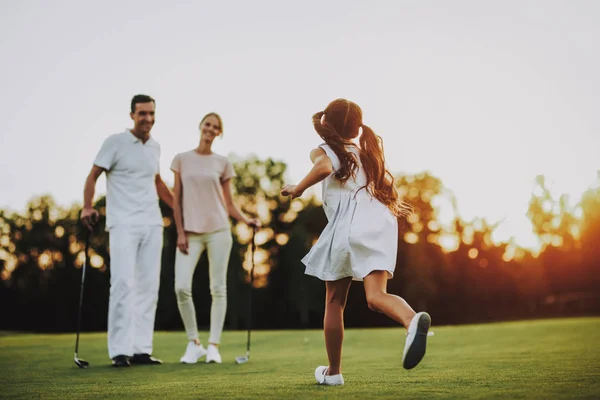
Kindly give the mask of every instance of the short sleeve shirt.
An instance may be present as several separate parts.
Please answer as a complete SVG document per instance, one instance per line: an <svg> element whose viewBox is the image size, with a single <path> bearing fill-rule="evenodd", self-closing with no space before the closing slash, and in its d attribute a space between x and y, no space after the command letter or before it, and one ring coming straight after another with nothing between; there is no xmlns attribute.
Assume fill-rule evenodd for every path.
<svg viewBox="0 0 600 400"><path fill-rule="evenodd" d="M150 137L145 144L130 131L125 132L109 136L104 142L94 161L94 165L106 169L107 181L106 212L106 230L110 229L120 225L132 226L157 225L163 225L162 215L160 210L155 180L159 171L160 145Z"/></svg>
<svg viewBox="0 0 600 400"><path fill-rule="evenodd" d="M222 185L236 175L233 167L226 157L217 154L203 155L193 150L176 155L171 165L172 170L180 174L182 185L182 211L184 230L195 233L208 233L230 228L229 215L223 194Z"/></svg>

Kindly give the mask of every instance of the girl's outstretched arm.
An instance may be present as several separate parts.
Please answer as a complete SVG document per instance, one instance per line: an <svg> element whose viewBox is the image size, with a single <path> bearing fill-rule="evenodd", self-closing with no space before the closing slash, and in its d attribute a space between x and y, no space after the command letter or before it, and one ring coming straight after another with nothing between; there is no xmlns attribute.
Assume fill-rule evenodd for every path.
<svg viewBox="0 0 600 400"><path fill-rule="evenodd" d="M320 148L316 148L311 151L310 155L311 161L314 163L313 167L305 177L296 185L287 185L282 189L281 194L285 196L292 196L292 198L300 197L305 190L330 176L333 171L333 167L330 159L326 154L324 150Z"/></svg>

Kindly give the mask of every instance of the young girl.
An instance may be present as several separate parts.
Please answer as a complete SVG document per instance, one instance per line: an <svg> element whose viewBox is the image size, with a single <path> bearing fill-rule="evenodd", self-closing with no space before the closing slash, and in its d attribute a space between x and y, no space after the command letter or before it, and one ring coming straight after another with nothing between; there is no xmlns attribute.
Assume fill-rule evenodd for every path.
<svg viewBox="0 0 600 400"><path fill-rule="evenodd" d="M310 172L296 185L287 185L282 190L282 195L298 197L309 187L323 180L323 205L328 222L317 242L302 261L306 267L306 273L326 281L326 300L324 324L324 333L329 365L316 368L315 377L319 384L330 385L344 385L341 369L342 344L344 333L343 315L351 280L363 281L368 305L371 310L383 313L408 328L402 362L405 369L414 368L425 355L427 335L431 322L430 316L423 312L417 313L400 297L386 293L387 280L393 277L397 251L397 217L404 215L411 209L399 200L392 175L386 168L381 138L362 122L362 111L358 105L345 99L337 99L330 103L323 112L316 113L313 117L313 126L325 143L310 152L310 157L314 165ZM358 145L352 142L363 128Z"/></svg>
<svg viewBox="0 0 600 400"><path fill-rule="evenodd" d="M206 354L206 362L222 363L218 348L223 328L227 305L227 270L232 243L229 216L254 227L260 226L258 220L247 218L232 201L231 178L235 175L231 163L224 157L213 153L211 148L214 139L222 134L223 128L221 117L215 113L208 113L200 123L201 138L199 146L192 150L176 155L171 166L175 176L173 211L178 235L175 265L175 288L179 310L189 340L185 353L179 360L183 363L195 363ZM192 297L192 280L195 269L201 255L206 248L208 254L210 287L212 298L210 324L210 333L207 350L201 343L198 334L195 309Z"/></svg>

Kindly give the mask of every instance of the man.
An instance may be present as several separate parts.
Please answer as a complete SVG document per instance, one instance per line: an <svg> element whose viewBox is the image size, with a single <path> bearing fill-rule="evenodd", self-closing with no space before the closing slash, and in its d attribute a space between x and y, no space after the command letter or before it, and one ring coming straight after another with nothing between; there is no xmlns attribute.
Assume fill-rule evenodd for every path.
<svg viewBox="0 0 600 400"><path fill-rule="evenodd" d="M106 229L109 233L111 284L109 302L108 329L108 351L114 367L124 367L132 364L162 364L161 360L151 357L155 316L160 278L160 268L163 239L163 224L158 198L172 207L173 198L172 193L162 180L159 173L160 145L149 136L155 121L155 99L145 95L137 95L132 98L130 116L134 123L133 129L109 136L104 142L97 156L85 184L84 193L84 204L81 216L83 224L91 230L99 214L92 206L97 179L105 171L107 179L106 216Z"/></svg>

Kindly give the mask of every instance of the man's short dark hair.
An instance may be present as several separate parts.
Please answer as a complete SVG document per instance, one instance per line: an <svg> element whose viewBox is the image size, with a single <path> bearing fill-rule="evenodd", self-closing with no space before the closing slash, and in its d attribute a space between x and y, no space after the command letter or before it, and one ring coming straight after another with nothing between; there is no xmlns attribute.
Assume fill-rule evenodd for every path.
<svg viewBox="0 0 600 400"><path fill-rule="evenodd" d="M156 104L154 99L148 95L138 94L133 97L131 101L131 112L135 114L136 104L141 103L147 103L151 102L155 104Z"/></svg>

